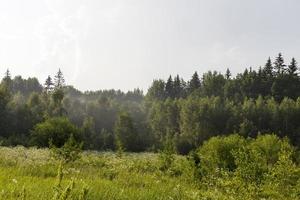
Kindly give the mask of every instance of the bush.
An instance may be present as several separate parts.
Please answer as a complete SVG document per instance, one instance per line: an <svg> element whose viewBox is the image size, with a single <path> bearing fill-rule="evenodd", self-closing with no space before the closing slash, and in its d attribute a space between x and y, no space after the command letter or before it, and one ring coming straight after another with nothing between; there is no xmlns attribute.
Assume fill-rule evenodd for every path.
<svg viewBox="0 0 300 200"><path fill-rule="evenodd" d="M56 118L51 118L47 120L44 122L37 124L31 132L31 143L40 147L49 147L49 142L51 141L54 146L59 148L63 146L70 137L72 134L76 141L80 141L80 134L79 129L72 124L67 118L63 117L58 117Z"/></svg>
<svg viewBox="0 0 300 200"><path fill-rule="evenodd" d="M201 161L200 165L204 173L214 173L220 169L224 169L226 170L233 171L237 168L234 158L234 152L239 151L239 149L247 144L246 140L242 137L238 135L230 135L232 136L222 137L220 136L214 137L204 143L203 146L198 149L198 154Z"/></svg>
<svg viewBox="0 0 300 200"><path fill-rule="evenodd" d="M256 139L251 141L250 146L250 148L259 153L261 157L265 160L267 165L274 165L278 160L282 144L283 146L284 141L277 136L273 134L269 134L271 135L259 135Z"/></svg>
<svg viewBox="0 0 300 200"><path fill-rule="evenodd" d="M50 146L53 157L64 162L72 162L78 159L79 159L82 149L83 143L80 143L76 142L72 134L70 137L64 145L60 148L58 148L52 144L51 140L50 142Z"/></svg>
<svg viewBox="0 0 300 200"><path fill-rule="evenodd" d="M282 142L278 157L278 161L274 165L274 166L270 171L264 183L263 187L264 194L270 196L274 199L299 199L300 171L299 167L293 161L293 156L295 155L295 151L293 147L288 143L287 139L280 141Z"/></svg>
<svg viewBox="0 0 300 200"><path fill-rule="evenodd" d="M239 151L234 152L234 157L236 165L237 165L236 176L246 182L254 182L259 183L264 180L269 170L277 163L282 146L287 142L274 135L260 135L255 139L249 140L247 146L243 146ZM287 143L289 146L291 149L291 145Z"/></svg>

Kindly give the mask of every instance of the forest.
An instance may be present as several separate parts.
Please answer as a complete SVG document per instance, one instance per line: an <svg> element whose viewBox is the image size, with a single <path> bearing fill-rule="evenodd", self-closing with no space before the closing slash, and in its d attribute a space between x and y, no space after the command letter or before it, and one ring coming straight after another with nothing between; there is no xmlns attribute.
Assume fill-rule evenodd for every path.
<svg viewBox="0 0 300 200"><path fill-rule="evenodd" d="M164 148L168 143L174 147L174 151L180 154L187 154L201 145L205 141L214 136L222 136L236 133L246 138L253 138L266 133L272 133L281 138L288 137L292 144L298 147L300 143L299 133L300 129L300 79L298 72L297 62L294 58L286 65L283 56L279 53L272 62L270 57L264 65L256 70L251 68L247 69L233 77L229 69L224 74L214 71L210 71L200 76L195 71L190 80L183 80L178 74L174 77L169 76L167 80L155 79L144 96L141 89L125 92L117 90L80 91L66 84L62 71L58 70L53 79L49 75L44 84L39 82L37 78L24 79L20 76L12 77L9 70L6 71L1 83L0 96L0 140L2 145L7 146L21 145L26 146L48 147L50 140L58 147L63 145L72 134L78 141L82 142L84 150L116 150L119 142L125 151L134 152L150 151L156 152Z"/></svg>
<svg viewBox="0 0 300 200"><path fill-rule="evenodd" d="M260 199L265 200L300 199L300 151L300 79L297 61L293 58L287 65L280 53L273 60L269 58L263 67L256 69L248 68L234 77L228 68L225 74L214 71L209 71L201 76L195 71L189 80L185 80L178 75L174 77L170 76L165 80L155 78L145 95L139 88L126 92L116 90L80 91L66 83L63 73L60 69L53 77L48 76L43 84L36 78L13 77L8 69L1 82L0 91L0 199L42 199L65 200L109 199L118 200L129 199L152 200L189 200L228 199L247 200Z"/></svg>

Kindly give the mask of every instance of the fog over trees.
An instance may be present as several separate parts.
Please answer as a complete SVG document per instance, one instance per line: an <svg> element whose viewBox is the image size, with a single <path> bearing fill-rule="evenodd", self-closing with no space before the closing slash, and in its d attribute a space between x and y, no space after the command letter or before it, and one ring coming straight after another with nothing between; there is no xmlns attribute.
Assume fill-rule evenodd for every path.
<svg viewBox="0 0 300 200"><path fill-rule="evenodd" d="M300 80L297 62L294 58L289 62L285 61L283 56L279 53L274 59L268 58L263 66L256 69L248 68L234 77L228 68L224 74L214 71L209 71L201 75L192 71L190 80L184 80L179 75L166 77L166 80L154 79L145 95L140 89L124 92L117 90L103 90L82 92L67 84L68 80L64 79L63 72L59 69L56 75L46 77L45 83L40 83L37 78L31 78L25 79L20 76L13 77L8 69L5 73L0 88L0 140L2 145L12 146L17 145L47 147L50 141L54 141L59 146L63 145L71 133L77 141L82 141L85 149L100 150L116 150L116 141L121 142L125 151L157 151L165 146L166 141L170 141L178 153L186 154L213 136L226 135L236 133L246 138L255 138L259 135L273 133L280 137L288 137L293 145L300 146L300 136Z"/></svg>

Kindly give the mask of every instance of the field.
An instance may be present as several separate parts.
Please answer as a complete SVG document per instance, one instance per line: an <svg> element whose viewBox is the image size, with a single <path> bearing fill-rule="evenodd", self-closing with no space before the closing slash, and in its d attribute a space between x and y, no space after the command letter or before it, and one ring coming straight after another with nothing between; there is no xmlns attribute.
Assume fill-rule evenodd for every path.
<svg viewBox="0 0 300 200"><path fill-rule="evenodd" d="M202 167L198 168L193 165L194 161L191 156L170 155L163 153L124 153L120 154L111 152L95 152L87 151L83 152L79 159L73 162L63 164L59 161L54 159L50 150L44 149L17 147L12 148L6 147L0 147L0 199L7 200L13 199L30 200L45 200L49 199L58 200L85 200L89 199L94 200L166 200L221 200L225 199L250 200L254 199L269 200L293 200L300 199L300 167L290 159L289 147L283 141L278 160L273 165L264 165L264 154L244 154L240 152L240 159L236 159L237 168L233 171L225 167L213 168L215 161L221 156L220 164L226 164L226 160L231 159L225 147L219 148L210 144L216 144L218 137L208 145L204 145L199 154L208 155L202 159ZM240 137L234 136L219 140L225 145L233 144L229 142ZM272 136L266 136L261 139L272 139ZM276 145L268 145L268 147L276 148ZM209 172L209 165L213 170ZM272 157L268 155L267 160Z"/></svg>
<svg viewBox="0 0 300 200"><path fill-rule="evenodd" d="M187 172L177 171L172 174L167 172L163 172L157 168L159 160L157 155L149 153L133 154L125 154L121 159L112 153L100 153L86 152L78 161L64 166L62 171L63 175L61 186L62 193L68 190L70 194L68 199L78 199L82 198L84 191L87 191L86 199L172 199L196 199L198 190L196 186L191 180ZM53 199L58 189L57 186L59 181L58 174L60 163L51 158L49 150L32 148L28 149L22 147L10 148L1 147L0 152L0 195L1 199ZM175 159L182 165L188 165L184 158L179 156ZM70 183L74 181L74 186Z"/></svg>

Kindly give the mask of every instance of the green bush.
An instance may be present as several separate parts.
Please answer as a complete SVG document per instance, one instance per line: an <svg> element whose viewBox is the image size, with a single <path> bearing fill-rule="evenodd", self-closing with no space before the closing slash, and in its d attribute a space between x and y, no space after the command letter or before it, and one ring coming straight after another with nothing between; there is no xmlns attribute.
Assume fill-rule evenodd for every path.
<svg viewBox="0 0 300 200"><path fill-rule="evenodd" d="M80 158L80 154L82 150L83 143L77 143L72 134L69 139L67 141L62 147L58 148L52 144L51 140L50 142L50 146L53 157L64 162L69 163L67 162L72 162Z"/></svg>
<svg viewBox="0 0 300 200"><path fill-rule="evenodd" d="M58 147L62 147L70 137L72 135L73 135L76 141L80 141L80 133L79 129L72 124L67 118L63 117L57 117L55 118L51 118L47 120L44 122L37 124L31 132L31 142L35 145L39 146L40 147L48 147L49 145L50 140L54 146Z"/></svg>
<svg viewBox="0 0 300 200"><path fill-rule="evenodd" d="M267 165L273 165L277 162L279 157L279 153L281 149L281 147L284 142L284 141L277 136L273 134L269 134L271 135L259 135L256 139L251 141L250 146L250 148L257 152L258 153L263 157L266 162Z"/></svg>
<svg viewBox="0 0 300 200"><path fill-rule="evenodd" d="M214 173L221 169L232 171L233 171L237 168L234 158L234 152L239 151L239 149L247 144L247 141L242 137L238 135L232 135L227 137L223 136L220 136L214 137L207 141L199 148L198 153L199 157L201 161L200 166L202 169L204 173Z"/></svg>

